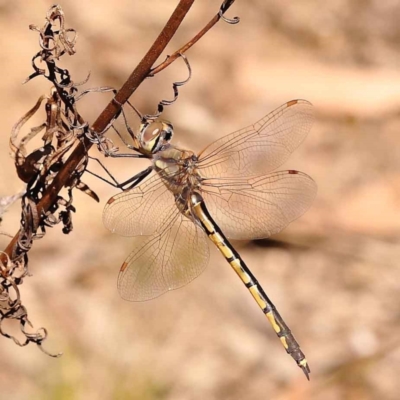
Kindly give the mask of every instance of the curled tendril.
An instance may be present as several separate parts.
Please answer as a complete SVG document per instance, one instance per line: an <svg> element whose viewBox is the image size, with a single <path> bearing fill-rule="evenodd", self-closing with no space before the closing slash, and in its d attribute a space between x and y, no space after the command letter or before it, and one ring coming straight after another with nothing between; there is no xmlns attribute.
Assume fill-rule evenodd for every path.
<svg viewBox="0 0 400 400"><path fill-rule="evenodd" d="M31 342L36 344L43 352L53 357L58 357L63 353L59 353L54 355L47 352L42 345L47 336L47 329L41 328L35 332L27 332L26 325L33 327L28 318L27 309L22 305L20 293L18 285L22 283L23 278L29 273L27 268L28 260L26 254L20 257L16 257L14 261L4 252L0 252L7 261L6 262L0 261L0 334L4 337L11 339L16 344L22 347L27 345ZM12 335L3 330L3 320L19 320L21 333L22 332L26 339L22 342Z"/></svg>
<svg viewBox="0 0 400 400"><path fill-rule="evenodd" d="M141 117L142 121L153 121L159 117L163 113L164 107L173 104L177 100L179 96L179 92L178 88L186 84L191 79L192 73L191 67L189 62L187 58L184 54L179 53L180 57L182 58L185 63L188 70L188 76L185 80L177 82L173 82L172 87L173 85L174 98L171 100L162 100L158 105L157 110L155 114L146 114ZM140 117L140 112L139 115Z"/></svg>
<svg viewBox="0 0 400 400"><path fill-rule="evenodd" d="M43 348L43 343L47 338L48 334L46 329L42 327L35 332L28 332L25 327L28 326L33 327L27 316L27 309L18 302L13 302L15 303L8 312L4 313L0 310L0 333L2 336L12 340L17 346L23 347L31 343L35 343L39 348L42 351L49 356L56 358L60 357L63 353L52 354L47 351ZM25 340L22 342L12 335L8 333L3 330L2 324L5 319L10 319L19 320L20 324L20 329L24 336L25 336Z"/></svg>
<svg viewBox="0 0 400 400"><path fill-rule="evenodd" d="M137 137L130 127L124 110L124 106L113 97L112 101L120 109L111 122L104 128L102 132L96 132L89 128L85 130L85 135L89 141L97 146L98 150L107 156L111 156L117 153L119 149L113 143L110 139L104 137L104 133L111 128L115 131L126 147L132 150L136 151L138 147ZM179 55L183 60L188 70L188 77L182 81L173 82L172 87L173 85L174 98L171 100L163 100L159 102L156 113L143 115L135 106L128 101L126 103L138 116L142 122L147 121L145 122L153 121L161 115L165 107L174 103L179 98L179 87L184 85L191 79L192 73L191 67L187 57L183 54L179 53ZM127 142L123 136L114 125L115 120L121 113L127 130L134 143L133 145ZM93 92L112 92L116 95L116 91L113 87L104 87L94 88L83 91L83 92L74 98L78 101L87 94ZM149 75L150 79L153 75Z"/></svg>
<svg viewBox="0 0 400 400"><path fill-rule="evenodd" d="M236 24L240 22L240 18L238 17L237 16L232 19L226 18L224 15L224 14L230 7L234 2L236 0L225 0L222 4L218 13L219 17L223 19L226 22L230 24Z"/></svg>

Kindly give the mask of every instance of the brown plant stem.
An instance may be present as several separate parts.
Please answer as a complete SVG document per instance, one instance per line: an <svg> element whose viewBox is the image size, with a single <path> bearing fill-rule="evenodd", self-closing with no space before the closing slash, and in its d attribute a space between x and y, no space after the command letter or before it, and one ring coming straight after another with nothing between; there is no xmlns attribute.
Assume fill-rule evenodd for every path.
<svg viewBox="0 0 400 400"><path fill-rule="evenodd" d="M167 23L147 53L137 66L111 102L106 107L93 124L92 129L96 132L103 132L117 114L120 108L119 104L124 104L149 74L154 64L174 35L195 0L180 0L180 1ZM37 205L37 210L39 214L47 211L56 200L59 192L63 187L81 160L93 144L85 137L76 147L59 172L52 182L46 189L41 199ZM11 259L13 256L13 250L19 238L19 233L18 231L5 250L5 254L0 254L0 260L5 264L7 261L7 254Z"/></svg>
<svg viewBox="0 0 400 400"><path fill-rule="evenodd" d="M199 40L221 19L221 14L216 14L204 28L195 36L183 46L178 50L171 55L163 62L157 66L150 70L150 75L154 75L160 72L167 67L188 50ZM226 10L233 4L234 0L226 6Z"/></svg>

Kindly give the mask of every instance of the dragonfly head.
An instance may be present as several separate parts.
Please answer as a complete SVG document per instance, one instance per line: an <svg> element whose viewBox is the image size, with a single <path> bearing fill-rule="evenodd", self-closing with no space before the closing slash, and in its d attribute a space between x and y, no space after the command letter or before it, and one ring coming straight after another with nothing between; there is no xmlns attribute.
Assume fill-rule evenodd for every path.
<svg viewBox="0 0 400 400"><path fill-rule="evenodd" d="M156 153L162 149L171 139L173 135L173 126L169 121L163 120L152 122L143 122L140 127L139 134L139 138L141 146L147 152L152 154Z"/></svg>

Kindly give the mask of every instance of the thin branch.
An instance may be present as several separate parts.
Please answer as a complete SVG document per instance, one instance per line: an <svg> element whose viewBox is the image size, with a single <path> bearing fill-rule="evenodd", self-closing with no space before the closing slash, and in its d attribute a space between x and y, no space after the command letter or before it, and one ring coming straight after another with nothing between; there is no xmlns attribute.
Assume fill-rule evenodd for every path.
<svg viewBox="0 0 400 400"><path fill-rule="evenodd" d="M154 75L162 71L188 50L209 31L222 17L226 10L233 4L235 0L230 1L226 2L225 6L221 8L220 12L214 16L206 26L196 35L188 42L178 50L171 55L163 62L156 67L150 70L150 74Z"/></svg>

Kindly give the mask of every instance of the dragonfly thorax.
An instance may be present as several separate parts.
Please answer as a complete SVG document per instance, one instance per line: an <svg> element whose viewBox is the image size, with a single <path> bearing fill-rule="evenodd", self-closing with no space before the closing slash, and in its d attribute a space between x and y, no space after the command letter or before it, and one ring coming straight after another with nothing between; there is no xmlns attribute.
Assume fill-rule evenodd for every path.
<svg viewBox="0 0 400 400"><path fill-rule="evenodd" d="M189 201L189 193L199 188L201 183L201 178L197 171L197 158L193 152L191 151L180 149L170 144L154 155L152 159L155 171L159 174L165 184L174 195L177 203L182 203L183 204Z"/></svg>
<svg viewBox="0 0 400 400"><path fill-rule="evenodd" d="M153 122L149 122L147 121L141 124L139 132L139 139L141 148L146 152L150 154L154 154L158 152L164 148L168 143L171 139L173 135L173 126L169 121L163 120Z"/></svg>

